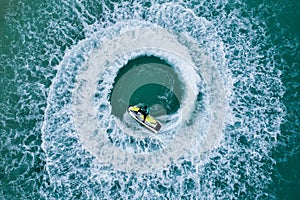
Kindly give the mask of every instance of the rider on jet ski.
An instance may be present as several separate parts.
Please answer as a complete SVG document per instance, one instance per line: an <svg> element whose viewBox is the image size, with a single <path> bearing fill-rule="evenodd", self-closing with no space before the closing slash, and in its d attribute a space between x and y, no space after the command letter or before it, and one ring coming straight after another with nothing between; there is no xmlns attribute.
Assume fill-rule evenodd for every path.
<svg viewBox="0 0 300 200"><path fill-rule="evenodd" d="M149 114L149 109L147 105L143 105L145 106L141 106L138 111L139 112L142 114L143 114L144 117L143 122L144 123L148 114Z"/></svg>

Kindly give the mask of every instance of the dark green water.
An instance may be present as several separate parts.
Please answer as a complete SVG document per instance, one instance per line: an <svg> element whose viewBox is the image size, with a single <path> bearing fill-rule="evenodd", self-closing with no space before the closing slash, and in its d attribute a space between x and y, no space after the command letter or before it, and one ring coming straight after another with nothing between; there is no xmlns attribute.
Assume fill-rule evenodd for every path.
<svg viewBox="0 0 300 200"><path fill-rule="evenodd" d="M300 195L300 134L300 104L300 1L294 1L175 1L66 1L34 1L2 0L0 4L0 108L0 199L257 199L298 199ZM139 23L126 24L130 19L154 24L177 36L178 43L183 44L191 55L197 73L205 83L197 85L204 96L204 100L195 100L196 115L208 117L206 121L176 124L161 135L155 136L148 135L142 138L118 128L117 124L111 119L113 115L122 118L126 106L144 101L151 105L158 105L157 116L167 115L172 116L189 101L185 101L181 85L195 81L184 71L189 68L180 63L167 63L155 58L138 60L127 65L143 64L149 65L145 73L151 78L150 69L156 69L156 82L147 81L134 88L124 104L117 105L117 111L101 102L91 109L85 101L80 102L87 114L96 112L99 120L97 131L93 132L96 141L101 140L99 136L106 127L116 127L105 131L112 141L108 146L122 149L121 153L131 152L133 156L144 155L134 162L128 159L121 170L116 170L114 157L105 157L112 152L99 150L103 157L92 154L85 139L78 130L85 124L93 126L90 117L83 122L73 118L78 114L73 112L76 93L77 83L85 68L93 51L102 48L110 38L119 37L122 31L139 26ZM195 140L176 157L171 154L162 170L143 164L150 169L145 172L125 170L145 161L150 155L153 164L163 162L155 154L172 145L181 134L196 135ZM221 141L215 148L200 154L197 150L212 140L204 137L209 124L214 124L214 99L227 103ZM95 81L103 83L98 89L108 98L113 92L112 85L104 85L111 80L120 80L111 66L120 64L110 63L105 74ZM210 78L222 81L227 96L214 97L204 73L213 74L214 71L220 75ZM213 69L200 62L208 58L198 55L194 48L200 48L212 61ZM155 57L169 58L158 48ZM116 101L128 93L122 87ZM110 27L123 23L124 27L111 31ZM161 84L163 79L174 80L173 84ZM173 69L173 64L182 68L182 74ZM194 45L184 40L186 36L194 39ZM182 141L178 141L178 147L183 146ZM185 56L178 53L178 60ZM121 57L127 52L119 52ZM176 53L180 49L172 49Z"/></svg>
<svg viewBox="0 0 300 200"><path fill-rule="evenodd" d="M112 113L118 117L122 118L128 106L141 104L148 105L150 108L152 115L157 116L165 114L174 114L179 108L183 95L184 87L174 69L165 62L155 57L146 57L148 56L135 59L131 61L119 71L114 81L113 88L110 95L110 100L112 108ZM159 106L160 109L154 109Z"/></svg>

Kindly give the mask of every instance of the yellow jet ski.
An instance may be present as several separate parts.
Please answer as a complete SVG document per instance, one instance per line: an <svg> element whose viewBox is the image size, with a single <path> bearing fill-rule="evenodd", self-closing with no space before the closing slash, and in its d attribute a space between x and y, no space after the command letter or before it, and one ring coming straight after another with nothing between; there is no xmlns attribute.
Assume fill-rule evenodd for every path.
<svg viewBox="0 0 300 200"><path fill-rule="evenodd" d="M140 111L140 107L138 106L129 106L127 110L131 117L133 118L141 124L147 128L155 133L156 133L161 129L162 125L160 122L150 115L148 114L144 123L144 116Z"/></svg>

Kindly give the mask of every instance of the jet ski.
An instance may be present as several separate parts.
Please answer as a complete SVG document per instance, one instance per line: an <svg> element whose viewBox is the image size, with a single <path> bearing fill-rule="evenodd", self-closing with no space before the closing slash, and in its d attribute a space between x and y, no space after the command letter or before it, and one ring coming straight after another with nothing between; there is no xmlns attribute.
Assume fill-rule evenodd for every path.
<svg viewBox="0 0 300 200"><path fill-rule="evenodd" d="M140 112L140 108L141 107L133 105L135 106L129 106L127 110L127 111L132 118L133 118L141 124L153 132L156 133L161 129L162 125L160 122L150 115L148 114L144 122L144 115Z"/></svg>

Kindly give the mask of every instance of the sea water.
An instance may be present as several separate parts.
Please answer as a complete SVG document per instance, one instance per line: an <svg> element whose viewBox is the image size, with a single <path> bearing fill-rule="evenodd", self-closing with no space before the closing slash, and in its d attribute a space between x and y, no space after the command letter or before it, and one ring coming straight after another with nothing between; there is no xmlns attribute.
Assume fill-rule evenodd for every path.
<svg viewBox="0 0 300 200"><path fill-rule="evenodd" d="M296 199L299 195L299 42L299 3L288 1L277 2L269 1L118 1L11 1L2 1L0 20L1 51L0 146L1 153L0 166L0 199ZM127 105L147 103L151 107L150 113L163 123L162 130L155 135L130 118L126 112Z"/></svg>

